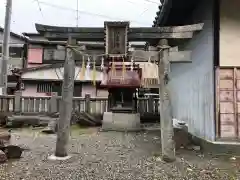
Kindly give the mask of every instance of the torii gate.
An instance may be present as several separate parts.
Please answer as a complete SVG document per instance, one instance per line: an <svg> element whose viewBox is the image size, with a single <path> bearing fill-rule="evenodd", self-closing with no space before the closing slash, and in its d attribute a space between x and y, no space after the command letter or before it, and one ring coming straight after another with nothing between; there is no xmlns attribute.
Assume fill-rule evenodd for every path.
<svg viewBox="0 0 240 180"><path fill-rule="evenodd" d="M158 71L160 83L159 88L160 105L161 127L162 156L165 161L170 162L175 160L175 146L173 140L173 129L171 109L169 95L167 88L169 80L169 71L170 63L191 62L191 51L178 51L178 47L171 48L168 43L168 39L192 39L194 32L202 30L203 26L203 23L184 26L170 27L147 27L129 28L129 22L105 22L104 28L94 27L59 27L36 24L37 31L49 40L62 41L68 41L68 45L76 46L76 41L100 41L105 42L105 52L107 56L114 54L112 50L117 48L119 52L128 55L128 41L144 41L149 42L158 41L157 46L155 46L155 51L150 50L146 51L141 50L135 51L135 53L146 58L140 58L136 61L141 62L148 61L147 58L154 56L154 61L158 63ZM74 80L74 60L71 48L67 48L67 55L64 67L64 78L62 91L62 101L60 111L60 116L56 148L55 156L60 157L67 157L67 151L66 147L69 136L69 130L72 107L72 103ZM117 33L118 38L115 37Z"/></svg>

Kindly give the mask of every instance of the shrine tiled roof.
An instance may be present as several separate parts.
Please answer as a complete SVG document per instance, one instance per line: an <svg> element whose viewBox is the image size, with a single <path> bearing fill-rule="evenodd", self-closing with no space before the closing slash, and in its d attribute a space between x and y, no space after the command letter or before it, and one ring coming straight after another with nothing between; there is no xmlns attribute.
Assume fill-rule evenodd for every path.
<svg viewBox="0 0 240 180"><path fill-rule="evenodd" d="M161 20L159 19L161 18L160 15L164 13L163 12L162 10L165 5L166 7L166 4L168 0L160 0L161 3L158 7L159 10L156 12L156 16L153 22L153 23L152 27L156 27L159 26Z"/></svg>
<svg viewBox="0 0 240 180"><path fill-rule="evenodd" d="M159 9L156 13L156 16L153 22L153 27L166 26L175 26L184 25L185 21L186 18L190 16L192 11L195 7L199 1L189 0L159 0L161 1L161 5L159 5Z"/></svg>

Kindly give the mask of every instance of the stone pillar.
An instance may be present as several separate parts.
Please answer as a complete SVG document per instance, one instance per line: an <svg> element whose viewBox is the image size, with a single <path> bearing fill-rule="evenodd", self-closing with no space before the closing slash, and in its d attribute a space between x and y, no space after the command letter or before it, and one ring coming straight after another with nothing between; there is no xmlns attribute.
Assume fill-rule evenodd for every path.
<svg viewBox="0 0 240 180"><path fill-rule="evenodd" d="M16 114L20 114L21 112L21 104L22 100L21 102L22 92L20 91L16 91L15 94L14 107L14 111Z"/></svg>
<svg viewBox="0 0 240 180"><path fill-rule="evenodd" d="M69 158L67 150L68 141L69 141L70 128L70 124L72 112L74 84L75 70L75 60L73 54L73 50L68 46L75 45L76 45L76 40L69 37L68 44L66 45L68 45L66 49L67 53L64 65L64 77L62 87L62 97L60 107L60 115L58 123L57 139L56 146L55 156L50 157L50 159L62 159Z"/></svg>
<svg viewBox="0 0 240 180"><path fill-rule="evenodd" d="M56 113L58 111L57 108L57 101L58 93L56 92L52 92L52 95L50 101L50 113Z"/></svg>
<svg viewBox="0 0 240 180"><path fill-rule="evenodd" d="M148 113L153 113L154 111L154 97L153 96L149 96L148 103Z"/></svg>
<svg viewBox="0 0 240 180"><path fill-rule="evenodd" d="M172 119L170 99L169 97L170 95L168 90L169 76L170 67L169 54L169 48L167 39L161 39L159 43L159 47L160 51L159 56L159 75L160 85L159 89L160 105L160 110L161 134L162 154L162 156L163 160L167 162L171 162L175 161L175 144L173 138L174 134L173 129L173 124Z"/></svg>
<svg viewBox="0 0 240 180"><path fill-rule="evenodd" d="M85 94L85 111L86 113L90 113L91 111L90 100L91 98L90 94Z"/></svg>

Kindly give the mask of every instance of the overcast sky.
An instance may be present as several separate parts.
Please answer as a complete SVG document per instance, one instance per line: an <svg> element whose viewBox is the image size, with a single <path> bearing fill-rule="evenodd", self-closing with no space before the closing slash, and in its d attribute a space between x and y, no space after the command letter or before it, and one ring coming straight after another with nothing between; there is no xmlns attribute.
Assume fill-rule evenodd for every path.
<svg viewBox="0 0 240 180"><path fill-rule="evenodd" d="M160 0L78 0L78 4L79 9L78 14L78 26L87 26L91 27L95 26L99 27L103 26L103 21L125 20L129 20L132 26L151 26L156 14ZM27 32L36 32L34 23L38 23L59 26L77 26L77 0L13 0L13 5L11 23L11 31L18 33ZM5 12L6 0L0 0L0 26L4 27L4 20Z"/></svg>

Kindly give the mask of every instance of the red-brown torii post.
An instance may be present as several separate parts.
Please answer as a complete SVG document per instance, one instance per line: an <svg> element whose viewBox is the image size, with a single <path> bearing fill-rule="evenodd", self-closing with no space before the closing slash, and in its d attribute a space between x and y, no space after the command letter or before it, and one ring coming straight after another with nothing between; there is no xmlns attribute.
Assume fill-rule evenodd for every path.
<svg viewBox="0 0 240 180"><path fill-rule="evenodd" d="M160 105L161 123L162 154L162 156L165 161L170 162L175 160L175 147L173 139L173 129L172 118L169 94L168 89L167 91L168 86L169 64L176 62L191 62L191 57L190 59L191 52L187 51L169 51L169 47L166 39L188 39L192 38L194 32L202 30L204 24L200 23L201 24L196 24L184 26L170 27L162 27L140 28L129 28L128 37L127 37L129 41L145 41L160 40L158 45L159 51L158 61L159 67L159 77L160 81L159 88ZM59 27L36 24L36 28L38 32L44 35L47 39L52 40L62 40L66 41L70 37L78 41L104 41L104 28L96 28L80 27L76 28L72 27ZM59 141L64 139L68 139L69 134L62 131L66 131L69 132L69 126L64 125L64 118L60 117L61 122L58 123L63 125L64 128L60 128L58 133L58 137ZM65 157L67 156L67 151L66 149L67 141L62 141L58 147L57 145L58 150L55 152L59 152L54 155ZM152 55L153 52L147 51L142 51L143 55L147 57L153 56ZM69 116L65 118L65 123L70 123L70 118ZM148 58L144 59L146 60L138 60L142 62L148 61ZM67 111L69 112L71 111L70 104ZM71 83L74 83L74 79L73 79ZM63 93L63 100L65 95Z"/></svg>

